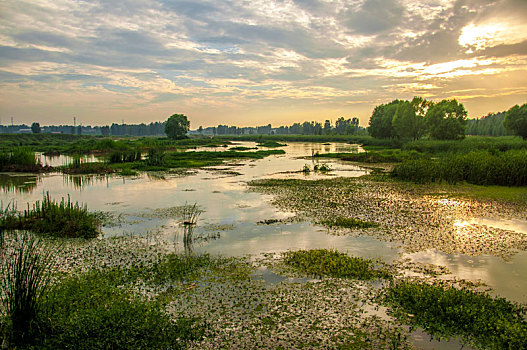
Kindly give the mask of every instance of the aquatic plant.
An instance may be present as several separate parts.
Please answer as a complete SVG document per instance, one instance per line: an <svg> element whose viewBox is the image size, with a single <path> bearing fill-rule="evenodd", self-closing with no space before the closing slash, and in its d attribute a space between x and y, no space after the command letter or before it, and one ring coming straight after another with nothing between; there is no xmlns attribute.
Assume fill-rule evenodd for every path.
<svg viewBox="0 0 527 350"><path fill-rule="evenodd" d="M458 335L483 348L504 349L527 349L527 323L525 319L526 311L525 307L511 303L503 298L494 298L485 293L470 290L465 288L461 289L445 286L403 281L390 286L386 291L385 302L395 308L395 315L405 321L422 327L429 333L447 338Z"/></svg>
<svg viewBox="0 0 527 350"><path fill-rule="evenodd" d="M379 224L369 221L364 221L360 219L354 218L341 217L337 217L333 219L324 220L320 222L322 225L332 227L341 227L353 229L354 228L366 228L377 227Z"/></svg>
<svg viewBox="0 0 527 350"><path fill-rule="evenodd" d="M18 147L12 149L8 151L4 151L0 152L0 171L6 171L29 172L38 172L42 170L42 165L39 158L36 157L35 153L28 148L24 147Z"/></svg>
<svg viewBox="0 0 527 350"><path fill-rule="evenodd" d="M373 261L358 257L351 257L346 254L334 250L322 249L290 251L283 254L283 260L285 264L293 267L301 272L311 276L320 277L324 276L344 278L366 279L371 279L388 276L386 272L375 269Z"/></svg>
<svg viewBox="0 0 527 350"><path fill-rule="evenodd" d="M44 294L49 284L51 262L49 252L45 250L45 246L36 238L29 234L13 234L8 247L1 247L0 266L0 313L2 317L0 321L2 336L9 345L17 347L31 342L39 331L40 323L41 302Z"/></svg>
<svg viewBox="0 0 527 350"><path fill-rule="evenodd" d="M77 174L104 174L114 172L105 162L87 162L81 155L77 154L72 157L72 161L67 165L63 168L63 172L70 175Z"/></svg>
<svg viewBox="0 0 527 350"><path fill-rule="evenodd" d="M283 147L288 145L284 144L274 141L269 140L267 141L263 141L257 144L257 146L262 147L270 148Z"/></svg>
<svg viewBox="0 0 527 350"><path fill-rule="evenodd" d="M115 150L110 153L108 157L108 162L111 163L123 163L140 161L142 158L141 150L140 152L138 149L132 149L128 150Z"/></svg>
<svg viewBox="0 0 527 350"><path fill-rule="evenodd" d="M187 341L201 339L206 328L204 323L195 318L180 317L174 320L164 311L162 302L154 300L147 300L129 293L118 285L133 277L133 271L118 269L107 269L100 271L94 271L68 278L54 286L46 294L43 316L47 322L33 345L38 348L57 349L61 348L84 349L135 349L139 348L158 349L184 349Z"/></svg>
<svg viewBox="0 0 527 350"><path fill-rule="evenodd" d="M99 225L94 215L88 212L87 207L71 202L69 196L66 202L64 198L58 203L51 199L49 193L45 193L42 201L37 201L31 210L29 206L23 213L12 213L0 217L0 227L6 230L25 230L50 236L70 238L95 238L99 233Z"/></svg>
<svg viewBox="0 0 527 350"><path fill-rule="evenodd" d="M312 171L311 170L308 164L305 164L302 170L302 171L304 174L308 174Z"/></svg>
<svg viewBox="0 0 527 350"><path fill-rule="evenodd" d="M320 164L315 164L314 169L315 173L316 172L326 173L329 172L333 170L328 164L324 163Z"/></svg>

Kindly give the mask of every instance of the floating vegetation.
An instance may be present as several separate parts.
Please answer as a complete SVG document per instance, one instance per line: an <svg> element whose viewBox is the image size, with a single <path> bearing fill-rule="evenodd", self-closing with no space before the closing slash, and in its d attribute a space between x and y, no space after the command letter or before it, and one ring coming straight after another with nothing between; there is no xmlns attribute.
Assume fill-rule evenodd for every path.
<svg viewBox="0 0 527 350"><path fill-rule="evenodd" d="M331 169L329 165L325 163L321 163L323 164L315 164L314 167L314 172L326 173L331 171L334 169Z"/></svg>
<svg viewBox="0 0 527 350"><path fill-rule="evenodd" d="M326 220L321 221L320 223L325 226L334 227L340 227L353 229L356 228L366 228L377 227L378 225L377 223L369 221L364 221L360 219L355 218L337 217L337 218Z"/></svg>
<svg viewBox="0 0 527 350"><path fill-rule="evenodd" d="M49 193L45 193L42 201L37 201L30 210L28 203L28 209L21 213L8 212L4 211L4 215L0 216L0 227L4 230L25 230L49 236L71 238L93 238L99 236L99 223L94 215L88 212L87 207L71 202L69 196L67 202L63 197L61 202L58 203L51 199Z"/></svg>
<svg viewBox="0 0 527 350"><path fill-rule="evenodd" d="M507 258L521 250L527 250L527 236L521 233L483 225L455 226L456 221L474 217L510 219L525 219L527 211L525 201L514 203L493 199L491 201L466 198L466 193L479 192L479 187L464 185L458 188L448 185L418 185L401 182L371 181L367 178L354 179L348 178L335 178L312 181L295 179L268 179L248 182L252 190L274 195L272 202L284 211L293 212L299 217L309 218L315 223L338 217L351 218L360 218L364 221L377 222L379 226L360 232L385 240L401 242L404 250L408 252L424 251L428 249L434 249L446 253L461 253L469 255L478 255L487 254ZM430 196L429 192L438 192L441 194ZM452 199L453 194L460 199ZM348 234L358 234L351 230Z"/></svg>
<svg viewBox="0 0 527 350"><path fill-rule="evenodd" d="M293 267L310 276L321 277L325 276L343 278L353 278L366 280L377 278L388 277L387 273L383 271L374 268L374 263L370 260L357 257L351 257L346 254L338 252L334 250L320 249L307 250L290 251L283 254L284 263Z"/></svg>
<svg viewBox="0 0 527 350"><path fill-rule="evenodd" d="M311 170L308 164L305 164L302 170L303 173L306 174L307 174L311 173Z"/></svg>
<svg viewBox="0 0 527 350"><path fill-rule="evenodd" d="M468 341L483 348L504 349L527 349L527 322L525 318L526 312L525 307L514 304L502 298L494 298L483 292L478 292L464 288L460 289L438 285L413 282L399 282L387 289L385 297L385 302L395 307L395 316L408 323L422 327L431 334L446 338L459 335Z"/></svg>

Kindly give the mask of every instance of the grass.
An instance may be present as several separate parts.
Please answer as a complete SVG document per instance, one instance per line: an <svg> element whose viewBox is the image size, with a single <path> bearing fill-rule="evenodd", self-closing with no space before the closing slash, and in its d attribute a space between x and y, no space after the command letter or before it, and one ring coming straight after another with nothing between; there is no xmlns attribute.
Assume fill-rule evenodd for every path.
<svg viewBox="0 0 527 350"><path fill-rule="evenodd" d="M337 217L337 218L321 221L320 223L325 226L334 227L340 227L353 229L354 228L366 228L377 227L378 224L369 221L365 221L355 218Z"/></svg>
<svg viewBox="0 0 527 350"><path fill-rule="evenodd" d="M357 257L351 257L346 254L338 252L334 250L320 249L314 249L308 250L290 251L283 254L284 263L294 268L307 275L311 276L320 277L324 276L342 278L351 278L365 280L373 279L383 277L387 277L387 273L373 268L374 263L370 260Z"/></svg>
<svg viewBox="0 0 527 350"><path fill-rule="evenodd" d="M67 174L73 175L82 174L105 174L113 172L113 169L109 167L107 163L103 162L89 162L85 160L79 155L74 155L72 159L71 163L62 168L63 172Z"/></svg>
<svg viewBox="0 0 527 350"><path fill-rule="evenodd" d="M415 151L429 154L450 153L465 153L483 150L496 150L502 152L509 150L527 149L527 141L523 140L519 137L505 136L507 137L494 137L472 136L461 140L420 140L408 142L402 146L402 150L409 151Z"/></svg>
<svg viewBox="0 0 527 350"><path fill-rule="evenodd" d="M504 152L475 151L464 154L451 154L439 159L428 160L424 159L410 160L402 163L393 169L392 175L397 178L418 183L425 183L441 181L445 181L453 184L459 182L465 181L472 184L483 185L522 186L527 185L527 150L511 150Z"/></svg>
<svg viewBox="0 0 527 350"><path fill-rule="evenodd" d="M93 238L98 236L99 232L99 225L95 216L87 211L87 207L79 205L78 202L74 203L68 198L67 202L62 197L62 201L58 203L51 199L49 193L45 193L42 201L37 201L30 210L28 203L28 209L21 213L10 212L0 218L0 227L4 230L25 230L49 236L69 238Z"/></svg>
<svg viewBox="0 0 527 350"><path fill-rule="evenodd" d="M317 153L313 155L313 157L328 158L336 158L341 160L348 161L367 163L388 163L401 162L408 159L414 159L422 157L422 155L415 151L403 151L396 149L383 149L385 150L363 152L359 153L331 153L321 154Z"/></svg>
<svg viewBox="0 0 527 350"><path fill-rule="evenodd" d="M274 148L288 146L285 144L283 144L275 141L269 140L265 141L264 141L257 144L257 146L261 147Z"/></svg>
<svg viewBox="0 0 527 350"><path fill-rule="evenodd" d="M485 293L464 289L410 282L400 282L387 289L385 299L388 304L395 307L395 315L408 322L422 327L429 333L447 338L458 335L483 348L502 349L527 349L527 323L525 319L526 309L501 298L494 298Z"/></svg>
<svg viewBox="0 0 527 350"><path fill-rule="evenodd" d="M40 172L43 168L40 161L30 149L23 147L15 148L8 151L4 151L0 152L0 171L27 172Z"/></svg>
<svg viewBox="0 0 527 350"><path fill-rule="evenodd" d="M41 301L49 283L49 271L51 264L48 252L43 251L43 244L32 235L24 234L14 234L10 247L0 247L2 254L0 258L0 304L0 327L2 338L8 344L12 344L16 347L32 342L39 330L41 306Z"/></svg>
<svg viewBox="0 0 527 350"><path fill-rule="evenodd" d="M180 318L174 321L164 310L164 305L156 300L148 300L131 294L119 286L126 277L127 272L119 269L102 270L68 278L52 288L47 294L43 306L43 330L34 345L38 348L49 349L94 349L98 348L111 349L184 349L186 341L201 339L206 326L195 318Z"/></svg>

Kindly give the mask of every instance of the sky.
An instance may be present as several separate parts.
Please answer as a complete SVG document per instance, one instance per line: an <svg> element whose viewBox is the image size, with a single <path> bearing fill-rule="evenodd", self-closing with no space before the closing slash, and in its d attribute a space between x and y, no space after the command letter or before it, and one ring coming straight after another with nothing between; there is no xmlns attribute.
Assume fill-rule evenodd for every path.
<svg viewBox="0 0 527 350"><path fill-rule="evenodd" d="M289 125L295 122L335 120L339 117L359 117L362 126L367 126L374 106L397 99L405 99L420 96L433 100L456 98L465 105L471 119L527 102L527 0L181 0L0 0L0 120L1 124L38 122L42 125L73 124L73 116L83 125L104 125L124 122L130 124L165 120L175 112L188 115L192 129L220 124L252 126L270 123L274 126Z"/></svg>

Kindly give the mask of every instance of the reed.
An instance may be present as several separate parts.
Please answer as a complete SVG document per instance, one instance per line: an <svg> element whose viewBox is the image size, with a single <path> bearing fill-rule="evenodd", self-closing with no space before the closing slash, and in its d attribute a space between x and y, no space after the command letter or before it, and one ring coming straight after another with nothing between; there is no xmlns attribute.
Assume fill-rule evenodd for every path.
<svg viewBox="0 0 527 350"><path fill-rule="evenodd" d="M0 272L1 280L0 296L3 334L11 346L17 347L31 342L36 336L40 327L41 300L49 284L51 264L50 254L41 241L29 234L14 234L14 238L8 247L3 247L0 263Z"/></svg>

